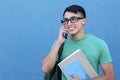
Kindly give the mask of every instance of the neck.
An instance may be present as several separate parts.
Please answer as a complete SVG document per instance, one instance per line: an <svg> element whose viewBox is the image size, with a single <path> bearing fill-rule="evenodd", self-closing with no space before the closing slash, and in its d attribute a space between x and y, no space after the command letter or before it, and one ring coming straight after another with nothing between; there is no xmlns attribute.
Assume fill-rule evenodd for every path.
<svg viewBox="0 0 120 80"><path fill-rule="evenodd" d="M85 32L81 33L72 35L72 37L74 40L78 40L83 38L87 35L86 34Z"/></svg>

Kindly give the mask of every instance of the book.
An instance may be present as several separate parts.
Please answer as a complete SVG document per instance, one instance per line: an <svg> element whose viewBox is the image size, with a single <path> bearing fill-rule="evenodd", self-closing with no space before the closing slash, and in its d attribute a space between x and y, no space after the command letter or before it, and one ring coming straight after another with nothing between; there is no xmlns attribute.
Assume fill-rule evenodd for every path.
<svg viewBox="0 0 120 80"><path fill-rule="evenodd" d="M71 55L70 55L59 63L58 64L58 65L65 76L66 76L67 80L73 80L70 75L71 74L73 74L79 77L80 79L85 80L90 80L95 77L98 77L98 75L95 70L94 70L92 66L87 59L83 53L80 49L75 50Z"/></svg>

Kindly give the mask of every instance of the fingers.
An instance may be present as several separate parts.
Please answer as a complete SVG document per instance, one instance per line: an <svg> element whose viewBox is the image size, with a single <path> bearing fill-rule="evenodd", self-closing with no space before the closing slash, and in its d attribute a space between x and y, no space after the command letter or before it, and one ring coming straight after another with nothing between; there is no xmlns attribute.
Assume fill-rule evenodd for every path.
<svg viewBox="0 0 120 80"><path fill-rule="evenodd" d="M61 34L66 31L64 27L60 27L60 30L59 35L63 35Z"/></svg>
<svg viewBox="0 0 120 80"><path fill-rule="evenodd" d="M64 26L59 29L63 32L67 32L66 28Z"/></svg>
<svg viewBox="0 0 120 80"><path fill-rule="evenodd" d="M65 38L63 36L63 32L67 31L66 30L64 27L60 27L59 36L58 37L58 41L59 43L63 43L65 40Z"/></svg>
<svg viewBox="0 0 120 80"><path fill-rule="evenodd" d="M79 80L81 79L77 76L73 74L70 74L71 77L75 80Z"/></svg>

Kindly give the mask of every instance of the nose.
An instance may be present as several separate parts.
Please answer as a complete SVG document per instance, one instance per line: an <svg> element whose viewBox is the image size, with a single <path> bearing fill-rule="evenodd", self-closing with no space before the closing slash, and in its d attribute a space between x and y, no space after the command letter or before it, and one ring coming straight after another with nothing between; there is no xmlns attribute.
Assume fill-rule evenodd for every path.
<svg viewBox="0 0 120 80"><path fill-rule="evenodd" d="M71 21L69 19L68 24L69 25L71 25Z"/></svg>

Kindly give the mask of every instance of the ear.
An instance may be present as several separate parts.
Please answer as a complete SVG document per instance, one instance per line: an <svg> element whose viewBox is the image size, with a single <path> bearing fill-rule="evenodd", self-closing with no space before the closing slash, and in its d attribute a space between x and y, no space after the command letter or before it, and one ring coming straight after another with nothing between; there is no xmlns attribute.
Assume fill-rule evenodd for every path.
<svg viewBox="0 0 120 80"><path fill-rule="evenodd" d="M83 24L86 24L87 23L87 19L85 18L82 20Z"/></svg>

